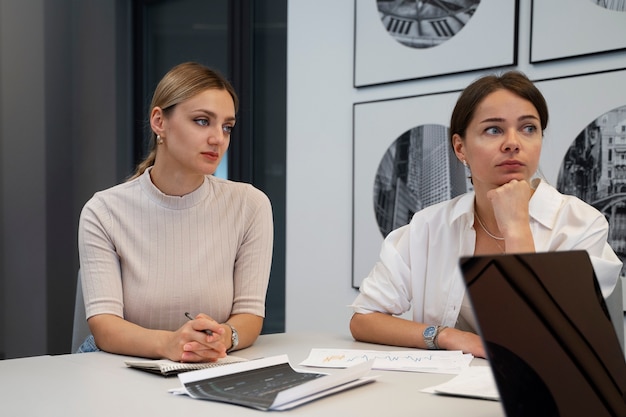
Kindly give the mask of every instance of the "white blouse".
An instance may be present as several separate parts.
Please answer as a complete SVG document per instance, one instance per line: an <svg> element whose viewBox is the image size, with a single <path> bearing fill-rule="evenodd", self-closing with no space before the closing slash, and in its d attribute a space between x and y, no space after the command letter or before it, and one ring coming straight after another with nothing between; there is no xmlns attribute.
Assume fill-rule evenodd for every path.
<svg viewBox="0 0 626 417"><path fill-rule="evenodd" d="M438 324L453 327L457 325L465 293L465 285L458 262L460 257L473 255L475 249L474 210L475 194L471 192L441 203L427 207L415 214L410 223L391 232L383 242L379 260L361 285L359 294L351 306L355 312L363 314L377 312L400 315L410 310L414 321L429 324ZM608 222L599 211L576 197L559 193L555 188L541 180L529 203L530 225L537 252L581 250L588 251L604 297L610 295L616 283L623 264L607 243L608 231ZM463 318L471 324L472 316Z"/></svg>

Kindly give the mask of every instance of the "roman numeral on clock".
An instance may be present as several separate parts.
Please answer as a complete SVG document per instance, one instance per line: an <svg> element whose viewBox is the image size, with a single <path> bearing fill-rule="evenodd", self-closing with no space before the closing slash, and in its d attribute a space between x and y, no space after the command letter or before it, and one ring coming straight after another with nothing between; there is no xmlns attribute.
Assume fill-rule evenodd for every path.
<svg viewBox="0 0 626 417"><path fill-rule="evenodd" d="M409 34L412 24L413 26L414 21L410 20L406 20L400 19L393 17L389 17L386 26L387 31L392 33L396 33L405 35Z"/></svg>
<svg viewBox="0 0 626 417"><path fill-rule="evenodd" d="M455 33L449 23L446 19L441 19L439 20L433 20L429 21L430 25L438 37L452 37Z"/></svg>

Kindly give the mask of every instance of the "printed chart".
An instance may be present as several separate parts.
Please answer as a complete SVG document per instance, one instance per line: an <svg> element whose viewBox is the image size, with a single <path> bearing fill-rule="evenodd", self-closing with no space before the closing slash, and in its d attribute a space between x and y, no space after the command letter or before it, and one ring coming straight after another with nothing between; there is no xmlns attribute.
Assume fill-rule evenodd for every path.
<svg viewBox="0 0 626 417"><path fill-rule="evenodd" d="M301 366L336 368L345 368L374 359L372 369L451 374L457 374L469 366L473 356L469 354L464 354L460 351L413 350L399 351L356 350L346 349L321 349L313 348L306 360L300 363Z"/></svg>

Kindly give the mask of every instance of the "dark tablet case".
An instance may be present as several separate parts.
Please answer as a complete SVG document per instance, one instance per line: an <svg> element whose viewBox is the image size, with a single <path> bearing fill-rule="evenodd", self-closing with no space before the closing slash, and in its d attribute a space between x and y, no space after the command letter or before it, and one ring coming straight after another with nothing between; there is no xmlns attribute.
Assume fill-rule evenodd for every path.
<svg viewBox="0 0 626 417"><path fill-rule="evenodd" d="M587 251L560 252L463 257L460 263L470 297L505 412L508 417L529 416L595 417L608 416L626 416L626 361L597 282Z"/></svg>

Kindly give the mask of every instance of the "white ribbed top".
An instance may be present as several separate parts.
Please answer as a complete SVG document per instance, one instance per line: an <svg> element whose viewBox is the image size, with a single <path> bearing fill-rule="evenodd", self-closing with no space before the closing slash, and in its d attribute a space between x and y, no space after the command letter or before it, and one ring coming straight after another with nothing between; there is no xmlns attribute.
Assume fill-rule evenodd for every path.
<svg viewBox="0 0 626 417"><path fill-rule="evenodd" d="M178 329L186 320L184 312L207 314L220 323L226 321L231 314L249 313L264 317L266 293L271 263L273 239L273 223L271 205L266 195L251 185L206 176L203 185L191 193L181 197L165 195L153 185L147 169L141 177L97 193L85 204L80 217L78 239L82 282L87 318L97 314L110 313L147 328L170 330Z"/></svg>

